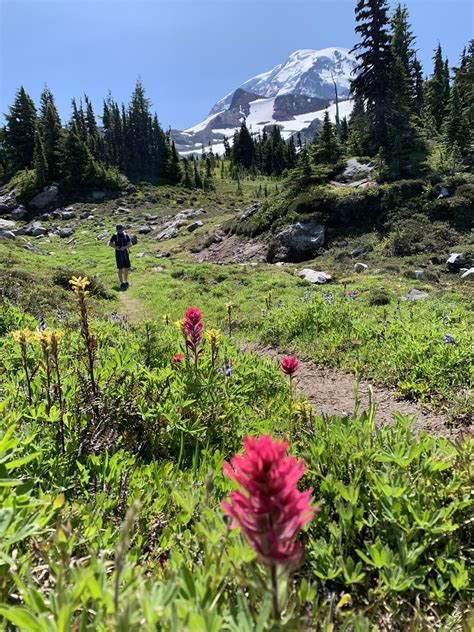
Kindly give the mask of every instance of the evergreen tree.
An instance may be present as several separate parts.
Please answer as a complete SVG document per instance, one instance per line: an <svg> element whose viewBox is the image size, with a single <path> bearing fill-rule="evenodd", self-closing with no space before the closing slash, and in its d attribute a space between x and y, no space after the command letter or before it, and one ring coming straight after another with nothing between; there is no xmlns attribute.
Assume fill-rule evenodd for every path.
<svg viewBox="0 0 474 632"><path fill-rule="evenodd" d="M458 87L455 82L452 88L446 117L444 127L444 135L448 148L452 147L456 144L461 157L465 157L470 146L470 129L463 110Z"/></svg>
<svg viewBox="0 0 474 632"><path fill-rule="evenodd" d="M357 24L355 29L362 39L354 48L358 64L356 70L356 75L351 84L351 90L355 97L365 103L366 113L370 122L371 144L371 153L375 154L380 146L385 146L387 141L387 129L386 120L389 95L389 75L388 70L392 64L392 58L390 37L388 29L389 23L387 0L358 0L355 11Z"/></svg>
<svg viewBox="0 0 474 632"><path fill-rule="evenodd" d="M31 167L34 156L36 121L37 116L35 106L32 100L22 86L16 94L13 105L9 107L9 112L6 116L5 139L5 145L9 163L14 172L26 168Z"/></svg>
<svg viewBox="0 0 474 632"><path fill-rule="evenodd" d="M145 90L140 80L137 81L127 113L128 117L127 123L128 127L127 133L126 146L129 152L129 163L128 168L131 174L139 176L149 175L151 170L151 157L150 153L151 129L150 102L145 94ZM173 177L180 179L180 174L175 171Z"/></svg>
<svg viewBox="0 0 474 632"><path fill-rule="evenodd" d="M474 39L469 42L468 48L463 51L460 62L459 68L455 69L454 83L457 87L462 108L465 117L471 130L474 128Z"/></svg>
<svg viewBox="0 0 474 632"><path fill-rule="evenodd" d="M187 158L183 158L182 165L183 163L183 176L182 183L184 187L190 189L194 188L194 183L193 174L191 173L191 169L189 164L189 160Z"/></svg>
<svg viewBox="0 0 474 632"><path fill-rule="evenodd" d="M41 94L40 99L40 109L38 125L41 136L47 167L46 179L50 182L56 181L59 178L60 172L59 158L62 130L60 118L51 91L46 87Z"/></svg>
<svg viewBox="0 0 474 632"><path fill-rule="evenodd" d="M312 146L312 159L317 163L335 164L341 155L341 148L337 138L335 126L331 123L328 110L326 110L322 127L315 139Z"/></svg>
<svg viewBox="0 0 474 632"><path fill-rule="evenodd" d="M349 137L349 127L347 119L347 117L344 117L341 122L340 135L340 140L343 145L346 145L348 141Z"/></svg>
<svg viewBox="0 0 474 632"><path fill-rule="evenodd" d="M212 164L211 160L209 156L207 156L205 162L205 168L204 189L207 191L214 189L213 176L213 171Z"/></svg>
<svg viewBox="0 0 474 632"><path fill-rule="evenodd" d="M427 113L434 121L437 132L441 130L445 115L447 102L446 98L447 80L449 85L449 78L446 77L446 66L443 61L441 45L438 45L434 57L434 70L432 75L427 84L426 99Z"/></svg>
<svg viewBox="0 0 474 632"><path fill-rule="evenodd" d="M234 164L239 165L247 169L251 168L254 162L255 156L255 150L254 143L244 120L241 125L240 130L237 130L234 135L234 143L232 149L232 160Z"/></svg>
<svg viewBox="0 0 474 632"><path fill-rule="evenodd" d="M94 182L94 177L96 173L96 167L91 153L85 141L81 138L74 119L63 139L61 155L61 161L62 177L66 187L71 190L79 190L84 187L91 186Z"/></svg>
<svg viewBox="0 0 474 632"><path fill-rule="evenodd" d="M225 135L223 140L224 152L224 158L227 159L227 160L231 158L231 150L229 142L227 137Z"/></svg>
<svg viewBox="0 0 474 632"><path fill-rule="evenodd" d="M195 160L193 161L194 165L194 179L196 188L201 189L203 188L203 183L201 175L197 166L197 161Z"/></svg>
<svg viewBox="0 0 474 632"><path fill-rule="evenodd" d="M169 182L173 184L176 184L180 182L182 176L179 157L174 141L171 144L171 156L169 164L168 174L167 174Z"/></svg>
<svg viewBox="0 0 474 632"><path fill-rule="evenodd" d="M412 72L413 76L413 111L417 116L421 116L423 110L424 104L424 83L422 66L418 59L415 57L413 64L413 68Z"/></svg>
<svg viewBox="0 0 474 632"><path fill-rule="evenodd" d="M42 139L40 134L38 130L35 133L34 161L33 161L36 177L36 182L38 186L42 188L46 184L48 172L48 166Z"/></svg>
<svg viewBox="0 0 474 632"><path fill-rule="evenodd" d="M72 118L72 122L74 123L77 133L79 137L83 142L87 143L87 129L86 120L81 99L78 107L74 97L72 100L72 107L73 111Z"/></svg>
<svg viewBox="0 0 474 632"><path fill-rule="evenodd" d="M92 104L89 98L85 95L86 112L85 117L86 133L87 143L92 155L96 158L100 158L100 135L99 131L93 110Z"/></svg>

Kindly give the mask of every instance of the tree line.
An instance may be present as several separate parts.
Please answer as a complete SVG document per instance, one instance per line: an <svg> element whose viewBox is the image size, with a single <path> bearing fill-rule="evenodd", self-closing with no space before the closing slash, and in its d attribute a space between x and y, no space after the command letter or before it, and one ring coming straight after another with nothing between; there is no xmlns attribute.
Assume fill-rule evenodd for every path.
<svg viewBox="0 0 474 632"><path fill-rule="evenodd" d="M71 190L94 186L119 184L121 173L133 178L167 182L174 184L180 182L182 176L179 156L169 134L164 132L155 113L151 113L149 103L142 82L138 80L128 106L119 106L110 93L104 101L100 126L90 100L86 95L79 103L73 98L71 119L63 126L51 91L47 87L42 91L38 108L23 87L18 90L6 116L6 124L0 134L0 169L3 176L8 178L19 172L30 172L38 188L54 183L58 183Z"/></svg>

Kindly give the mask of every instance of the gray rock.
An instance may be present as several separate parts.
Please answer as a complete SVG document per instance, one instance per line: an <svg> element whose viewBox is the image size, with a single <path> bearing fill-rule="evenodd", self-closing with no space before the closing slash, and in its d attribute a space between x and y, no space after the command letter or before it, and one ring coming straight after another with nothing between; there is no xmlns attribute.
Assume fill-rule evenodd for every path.
<svg viewBox="0 0 474 632"><path fill-rule="evenodd" d="M179 198L176 198L176 203L179 204L184 204L185 200L185 199L181 197L177 197Z"/></svg>
<svg viewBox="0 0 474 632"><path fill-rule="evenodd" d="M425 272L424 270L415 270L414 273L415 278L420 281L426 281L426 277Z"/></svg>
<svg viewBox="0 0 474 632"><path fill-rule="evenodd" d="M101 241L106 239L108 236L108 231L103 231L103 232L99 234L96 236L96 240L97 240Z"/></svg>
<svg viewBox="0 0 474 632"><path fill-rule="evenodd" d="M138 230L139 234L149 234L151 231L152 233L152 228L148 225L142 225Z"/></svg>
<svg viewBox="0 0 474 632"><path fill-rule="evenodd" d="M95 201L102 201L105 197L105 192L101 191L93 191L91 195L92 200Z"/></svg>
<svg viewBox="0 0 474 632"><path fill-rule="evenodd" d="M129 214L131 213L130 209L129 209L122 207L118 207L115 211L114 215L120 215Z"/></svg>
<svg viewBox="0 0 474 632"><path fill-rule="evenodd" d="M32 244L31 243L27 243L22 247L25 249L36 254L41 254L41 250Z"/></svg>
<svg viewBox="0 0 474 632"><path fill-rule="evenodd" d="M20 236L28 234L27 233L27 229L26 227L22 227L20 228L16 228L16 229L12 231L16 236Z"/></svg>
<svg viewBox="0 0 474 632"><path fill-rule="evenodd" d="M38 222L34 222L29 226L27 227L26 232L25 234L29 236L33 236L35 237L47 234L48 232L47 228L42 227L40 223Z"/></svg>
<svg viewBox="0 0 474 632"><path fill-rule="evenodd" d="M129 233L130 238L131 242L132 245L136 245L138 242L136 235L132 233Z"/></svg>
<svg viewBox="0 0 474 632"><path fill-rule="evenodd" d="M257 202L245 208L243 212L242 212L237 216L236 220L240 222L244 221L245 220L253 215L260 209L261 205L259 202Z"/></svg>
<svg viewBox="0 0 474 632"><path fill-rule="evenodd" d="M19 206L11 212L10 216L11 220L21 220L25 219L27 215L27 211L23 206Z"/></svg>
<svg viewBox="0 0 474 632"><path fill-rule="evenodd" d="M368 265L361 262L356 262L354 265L354 269L356 273L361 273L365 271L368 267Z"/></svg>
<svg viewBox="0 0 474 632"><path fill-rule="evenodd" d="M0 230L9 230L15 226L15 222L11 220L1 219L0 220Z"/></svg>
<svg viewBox="0 0 474 632"><path fill-rule="evenodd" d="M66 210L62 212L61 213L59 219L64 220L68 220L73 219L77 216L76 215L75 211L71 210Z"/></svg>
<svg viewBox="0 0 474 632"><path fill-rule="evenodd" d="M178 226L172 224L158 233L156 237L156 240L160 241L177 237L179 233Z"/></svg>
<svg viewBox="0 0 474 632"><path fill-rule="evenodd" d="M157 253L155 254L155 258L161 259L162 258L168 258L170 257L170 253L166 252L168 253Z"/></svg>
<svg viewBox="0 0 474 632"><path fill-rule="evenodd" d="M74 229L70 227L63 227L65 228L60 228L58 232L59 237L63 238L67 238L72 236L74 233Z"/></svg>
<svg viewBox="0 0 474 632"><path fill-rule="evenodd" d="M333 279L328 273L320 271L316 271L311 269L302 269L298 274L299 277L311 283L322 284L331 283Z"/></svg>
<svg viewBox="0 0 474 632"><path fill-rule="evenodd" d="M344 182L347 182L363 178L367 178L373 172L376 167L376 165L372 163L362 163L354 158L350 158L347 162L346 166L343 171L339 179Z"/></svg>
<svg viewBox="0 0 474 632"><path fill-rule="evenodd" d="M156 221L159 219L158 215L148 214L145 216L145 220L148 222L151 222Z"/></svg>
<svg viewBox="0 0 474 632"><path fill-rule="evenodd" d="M273 260L302 261L312 257L318 249L324 245L325 237L325 227L319 223L310 221L308 222L298 222L285 228L277 234L274 253Z"/></svg>
<svg viewBox="0 0 474 632"><path fill-rule="evenodd" d="M450 197L450 193L448 189L447 188L443 186L444 187L441 187L440 191L436 199L442 199Z"/></svg>
<svg viewBox="0 0 474 632"><path fill-rule="evenodd" d="M15 233L11 231L0 231L0 238L11 239L15 239L16 237Z"/></svg>
<svg viewBox="0 0 474 632"><path fill-rule="evenodd" d="M203 222L199 220L197 221L196 221L187 226L187 230L190 232L194 232L197 229L203 226Z"/></svg>
<svg viewBox="0 0 474 632"><path fill-rule="evenodd" d="M407 301L414 301L423 300L429 297L429 293L415 289L411 290L407 294L402 297L402 300Z"/></svg>
<svg viewBox="0 0 474 632"><path fill-rule="evenodd" d="M7 213L13 210L17 206L16 195L16 190L14 190L0 197L0 213Z"/></svg>
<svg viewBox="0 0 474 632"><path fill-rule="evenodd" d="M37 219L41 221L49 221L51 217L52 216L48 213L44 213L39 216L38 217Z"/></svg>
<svg viewBox="0 0 474 632"><path fill-rule="evenodd" d="M161 266L154 266L156 267L152 267L151 270L152 272L157 273L161 272L165 269Z"/></svg>
<svg viewBox="0 0 474 632"><path fill-rule="evenodd" d="M448 266L448 268L452 269L456 269L460 268L466 264L466 259L464 254L462 253L451 253L446 262Z"/></svg>
<svg viewBox="0 0 474 632"><path fill-rule="evenodd" d="M474 267L471 267L471 268L465 271L461 276L461 278L462 280L466 280L470 278L472 281L474 278Z"/></svg>
<svg viewBox="0 0 474 632"><path fill-rule="evenodd" d="M55 185L50 187L46 187L43 192L40 193L33 197L29 205L36 209L42 209L57 201L59 193L58 189Z"/></svg>

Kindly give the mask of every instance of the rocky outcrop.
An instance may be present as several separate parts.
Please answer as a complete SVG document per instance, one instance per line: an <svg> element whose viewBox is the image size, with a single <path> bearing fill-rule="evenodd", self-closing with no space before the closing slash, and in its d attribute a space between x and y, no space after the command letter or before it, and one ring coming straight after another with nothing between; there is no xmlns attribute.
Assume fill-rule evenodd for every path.
<svg viewBox="0 0 474 632"><path fill-rule="evenodd" d="M152 232L152 230L151 226L147 225L142 225L144 226L140 226L138 230L139 234L148 234Z"/></svg>
<svg viewBox="0 0 474 632"><path fill-rule="evenodd" d="M59 192L58 187L54 186L49 187L45 187L44 191L34 196L30 202L31 207L37 210L41 210L54 203L58 200Z"/></svg>
<svg viewBox="0 0 474 632"><path fill-rule="evenodd" d="M292 261L297 262L309 259L316 253L318 249L323 247L325 242L325 227L320 223L308 221L309 222L298 222L289 226L278 233L270 250L270 259L275 262L278 261Z"/></svg>
<svg viewBox="0 0 474 632"><path fill-rule="evenodd" d="M466 264L466 259L464 253L451 253L446 262L449 270L456 270L462 267Z"/></svg>
<svg viewBox="0 0 474 632"><path fill-rule="evenodd" d="M187 226L187 230L190 232L194 232L197 229L203 226L203 222L199 220L196 221Z"/></svg>
<svg viewBox="0 0 474 632"><path fill-rule="evenodd" d="M17 194L16 189L4 195L0 196L0 214L4 213L8 213L14 209L18 205L17 200Z"/></svg>
<svg viewBox="0 0 474 632"><path fill-rule="evenodd" d="M360 262L358 262L354 264L354 268L355 272L359 274L367 270L368 266L367 264Z"/></svg>
<svg viewBox="0 0 474 632"><path fill-rule="evenodd" d="M18 220L22 220L26 218L28 213L27 212L26 208L23 206L19 206L13 210L10 214L10 218L15 221Z"/></svg>

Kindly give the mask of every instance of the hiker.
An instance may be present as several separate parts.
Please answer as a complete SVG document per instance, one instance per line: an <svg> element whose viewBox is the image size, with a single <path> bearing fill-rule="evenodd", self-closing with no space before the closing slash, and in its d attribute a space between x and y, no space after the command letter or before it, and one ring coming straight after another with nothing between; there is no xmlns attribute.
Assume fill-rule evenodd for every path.
<svg viewBox="0 0 474 632"><path fill-rule="evenodd" d="M130 236L124 232L124 227L121 225L116 225L116 233L111 238L109 244L111 246L115 249L116 262L118 270L118 275L120 283L120 289L125 291L129 286L128 279L128 275L131 267L129 253L128 251L132 244Z"/></svg>

